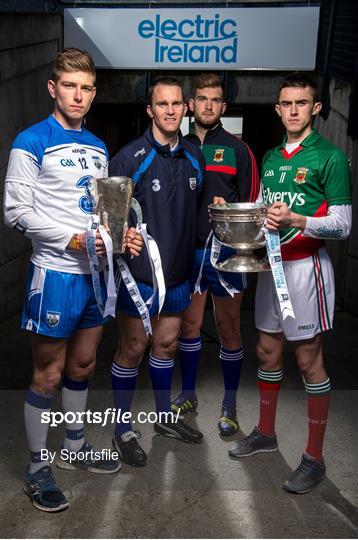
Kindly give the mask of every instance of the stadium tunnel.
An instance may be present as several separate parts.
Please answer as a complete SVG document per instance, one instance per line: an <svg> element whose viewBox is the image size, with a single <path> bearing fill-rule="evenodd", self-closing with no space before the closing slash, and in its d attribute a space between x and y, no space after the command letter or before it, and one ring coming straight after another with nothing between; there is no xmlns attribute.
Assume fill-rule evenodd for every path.
<svg viewBox="0 0 358 540"><path fill-rule="evenodd" d="M228 8L284 7L301 8L319 6L320 11L315 70L322 85L324 109L316 124L319 131L348 154L351 162L354 205L353 231L349 240L329 245L337 276L337 303L342 308L357 314L358 298L358 287L355 277L358 271L358 235L356 214L358 157L357 144L357 80L358 22L357 5L346 0L319 2L233 2L219 1L214 3L203 1L180 3L173 1L161 2L159 8L195 7L199 11L215 6L218 11ZM0 68L1 72L0 89L3 133L0 151L0 175L4 181L11 143L18 132L47 115L51 109L51 102L44 89L49 76L53 59L64 44L64 10L68 8L148 8L148 2L103 1L37 0L5 0L0 4L1 17ZM87 119L87 126L106 141L111 156L119 148L141 133L149 123L145 110L146 92L151 81L158 75L170 74L179 78L183 83L186 95L190 93L190 82L196 71L129 69L106 69L98 68L97 97ZM287 71L273 70L225 70L215 69L224 77L228 101L227 118L240 119L241 135L254 151L259 165L266 150L279 142L283 133L282 128L273 108L279 83ZM8 229L2 224L2 247L0 259L0 321L20 311L22 299L22 289L30 248L29 242Z"/></svg>
<svg viewBox="0 0 358 540"><path fill-rule="evenodd" d="M148 424L141 426L143 447L148 454L148 466L142 470L126 467L113 479L89 477L86 472L57 471L58 481L71 499L71 509L65 513L47 516L33 508L20 489L26 463L26 446L23 425L23 397L31 376L31 356L28 334L19 330L19 317L30 250L29 240L1 224L0 277L0 306L2 374L0 400L2 435L0 446L0 473L7 491L0 505L2 537L145 538L209 538L358 537L357 440L357 401L358 229L358 60L358 11L356 3L346 0L304 1L200 1L180 3L176 0L162 2L107 0L1 0L0 6L0 108L2 123L0 150L1 196L12 142L18 132L46 117L52 105L45 89L53 60L64 44L64 8L183 8L195 7L200 11L205 8L306 7L319 5L320 11L315 70L322 86L324 109L316 124L318 130L346 153L351 161L353 196L353 230L349 240L328 245L335 265L337 309L334 333L328 333L325 344L327 368L334 383L334 400L327 433L327 478L312 496L296 498L285 495L280 485L296 465L306 423L303 386L290 347L285 351L286 371L278 417L280 451L276 454L235 462L227 458L227 450L233 442L219 439L217 428L222 386L218 357L218 343L211 310L206 311L203 328L203 347L198 379L199 415L190 421L205 433L205 440L200 448L153 436L153 428ZM99 69L97 73L97 97L87 118L87 127L106 141L111 156L122 146L143 132L147 125L146 93L151 81L158 75L172 75L182 80L187 98L195 70ZM250 145L260 165L264 152L282 139L283 131L273 107L278 86L286 70L230 70L214 69L224 77L229 105L225 117L233 120L232 129ZM242 316L242 332L246 353L239 393L239 420L242 431L247 434L257 420L255 333L252 291L247 297ZM98 351L97 366L89 395L89 407L94 411L113 406L109 378L110 365L117 343L117 323L113 320L107 325ZM153 410L153 398L145 362L141 370L134 410ZM87 436L100 447L110 447L113 426L87 425ZM62 428L50 430L49 447L56 450L61 444ZM179 369L176 365L173 393L179 389ZM305 30L298 27L296 31L306 37Z"/></svg>

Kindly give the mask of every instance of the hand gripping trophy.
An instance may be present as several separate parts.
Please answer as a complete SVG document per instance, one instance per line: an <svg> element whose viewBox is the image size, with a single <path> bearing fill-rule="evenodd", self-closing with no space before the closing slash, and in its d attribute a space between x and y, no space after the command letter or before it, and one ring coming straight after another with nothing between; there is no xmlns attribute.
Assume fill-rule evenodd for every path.
<svg viewBox="0 0 358 540"><path fill-rule="evenodd" d="M130 209L135 211L137 223L137 229L142 235L152 265L152 279L155 292L158 288L161 310L165 295L165 285L158 246L152 237L147 233L146 226L143 222L141 207L136 199L132 197L133 189L133 180L126 176L112 176L110 177L93 179L89 187L93 201L94 213L88 231L88 240L87 249L91 266L92 278L98 304L104 315L115 315L117 293L114 276L113 259L115 259L121 276L140 313L147 336L152 333L148 309L140 294L137 286L125 261L122 256L125 250L124 241L128 227L128 220ZM106 273L107 299L104 307L101 298L98 274L98 260L91 245L98 229L106 246L108 268Z"/></svg>
<svg viewBox="0 0 358 540"><path fill-rule="evenodd" d="M265 220L269 206L263 203L226 203L224 204L210 204L208 208L214 235L212 246L211 259L212 264L217 271L234 272L255 272L272 271L277 295L284 320L288 316L295 318L289 294L283 269L278 231L273 231L265 229ZM217 262L220 254L220 243L236 250L236 254L221 262ZM254 251L266 246L267 255L263 256Z"/></svg>
<svg viewBox="0 0 358 540"><path fill-rule="evenodd" d="M112 177L94 179L90 187L94 204L94 213L98 216L100 224L110 233L113 246L113 254L124 253L124 240L128 224L128 219L129 211L132 205L133 182L131 178L124 176ZM138 217L137 207L140 210L139 204L133 199L135 202L137 217L140 218L141 212Z"/></svg>

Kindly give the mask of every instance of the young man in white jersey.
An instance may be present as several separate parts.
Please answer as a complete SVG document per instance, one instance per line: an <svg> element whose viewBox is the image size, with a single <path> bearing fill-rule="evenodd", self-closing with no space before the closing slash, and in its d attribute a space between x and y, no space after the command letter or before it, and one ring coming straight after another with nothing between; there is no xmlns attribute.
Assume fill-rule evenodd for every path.
<svg viewBox="0 0 358 540"><path fill-rule="evenodd" d="M50 513L66 509L69 503L55 481L46 447L46 441L49 423L43 421L44 413L50 413L54 393L63 378L62 395L63 413L71 413L66 422L66 435L57 465L65 469L82 469L97 473L116 473L121 465L109 455L98 452L85 440L83 418L77 415L85 411L89 380L95 367L96 349L101 337L104 320L98 308L94 294L86 249L86 230L93 208L88 186L90 179L107 175L108 154L104 143L83 127L83 120L89 109L95 96L95 67L92 59L85 51L69 48L59 53L54 64L52 79L48 83L48 90L54 101L54 111L47 119L20 133L13 143L5 182L4 205L5 223L32 240L33 247L22 318L22 328L31 331L31 344L34 368L32 382L25 399L25 425L30 455L30 461L23 486L36 508ZM129 230L126 237L127 248L136 256L141 249L142 239L134 230ZM105 255L104 243L98 233L96 240L96 252L98 256ZM70 421L77 414L76 421Z"/></svg>
<svg viewBox="0 0 358 540"><path fill-rule="evenodd" d="M348 159L340 150L318 134L312 127L313 118L322 110L315 82L306 74L296 73L286 79L280 87L276 109L286 130L286 137L281 145L267 152L263 161L262 180L264 201L272 204L267 216L267 228L280 233L281 254L286 281L295 317L283 319L272 273L259 274L256 298L256 326L259 331L257 354L259 359L258 382L260 394L260 417L258 426L246 437L229 450L231 458L241 458L261 452L272 452L277 450L275 423L277 399L283 376L283 352L286 340L292 341L296 360L303 379L307 398L308 439L306 449L298 467L283 485L284 490L294 493L305 493L311 491L325 476L326 469L322 454L323 443L330 401L330 381L324 366L322 347L322 332L332 328L334 305L334 279L332 266L324 245L324 239L346 239L351 229L351 202Z"/></svg>

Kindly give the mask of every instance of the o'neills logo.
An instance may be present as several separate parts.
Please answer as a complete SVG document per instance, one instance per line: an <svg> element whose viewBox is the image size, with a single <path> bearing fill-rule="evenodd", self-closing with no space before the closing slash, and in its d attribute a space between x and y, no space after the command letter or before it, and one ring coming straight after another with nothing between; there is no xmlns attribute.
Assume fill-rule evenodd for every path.
<svg viewBox="0 0 358 540"><path fill-rule="evenodd" d="M237 22L232 19L221 18L219 13L207 18L201 15L197 15L193 18L184 18L179 21L169 18L162 19L161 15L157 14L154 20L148 19L142 20L138 26L138 35L145 39L154 39L155 43L154 56L154 62L160 64L165 62L176 63L228 63L237 63Z"/></svg>

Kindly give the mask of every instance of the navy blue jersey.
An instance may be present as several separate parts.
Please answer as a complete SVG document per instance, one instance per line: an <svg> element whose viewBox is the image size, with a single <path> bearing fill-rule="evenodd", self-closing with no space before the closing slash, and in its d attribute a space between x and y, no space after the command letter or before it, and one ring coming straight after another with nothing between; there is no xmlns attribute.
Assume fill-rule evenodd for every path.
<svg viewBox="0 0 358 540"><path fill-rule="evenodd" d="M202 146L200 139L194 134L194 122L190 128L190 132L185 138L202 148L206 162L205 187L199 197L197 247L204 247L208 235L211 230L207 206L213 202L213 196L223 197L228 203L241 202L254 202L259 194L259 176L254 156L248 146L240 139L225 130L220 123L214 128L206 132Z"/></svg>
<svg viewBox="0 0 358 540"><path fill-rule="evenodd" d="M148 232L157 242L161 257L166 287L175 286L189 278L193 262L196 237L197 211L197 198L202 186L205 164L203 156L199 149L180 135L178 144L172 152L169 145L161 146L154 138L150 126L144 134L121 149L109 163L109 176L130 176L135 183L134 196L140 204L143 212L143 220L148 226ZM151 271L147 253L144 249L139 257L128 261L134 279L151 285Z"/></svg>

